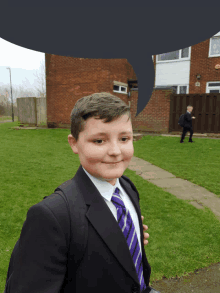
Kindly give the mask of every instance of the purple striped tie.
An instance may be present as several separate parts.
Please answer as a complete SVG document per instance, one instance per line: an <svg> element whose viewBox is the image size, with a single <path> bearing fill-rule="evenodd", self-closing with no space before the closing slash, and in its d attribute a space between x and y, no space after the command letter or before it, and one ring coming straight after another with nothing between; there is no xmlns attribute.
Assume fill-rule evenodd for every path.
<svg viewBox="0 0 220 293"><path fill-rule="evenodd" d="M119 194L119 190L120 189L116 188L111 200L115 206L117 210L117 220L120 227L126 240L133 260L136 270L140 284L140 291L142 292L146 287L144 280L143 274L142 257L142 256L134 225L134 224L130 215L130 212L126 208Z"/></svg>

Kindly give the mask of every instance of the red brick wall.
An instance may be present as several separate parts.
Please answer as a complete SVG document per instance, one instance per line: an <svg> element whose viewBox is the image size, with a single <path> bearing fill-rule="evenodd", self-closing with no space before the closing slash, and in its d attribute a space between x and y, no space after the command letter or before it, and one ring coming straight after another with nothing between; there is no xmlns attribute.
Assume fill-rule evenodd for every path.
<svg viewBox="0 0 220 293"><path fill-rule="evenodd" d="M70 114L77 100L84 96L103 91L109 92L123 99L127 99L127 95L113 92L113 80L127 83L128 79L136 79L136 76L132 66L128 62L126 59L92 59L76 58L47 54L46 55L46 72L47 94L47 118L48 126L54 125L54 127L69 127L70 123Z"/></svg>
<svg viewBox="0 0 220 293"><path fill-rule="evenodd" d="M147 105L141 113L135 118L136 113L137 109L138 91L132 91L130 100L131 102L131 113L133 130L140 131L152 132L161 133L169 133L170 105L170 96L173 91L169 90L154 89L150 100Z"/></svg>
<svg viewBox="0 0 220 293"><path fill-rule="evenodd" d="M220 81L220 69L216 70L215 67L216 64L220 64L220 57L208 57L209 55L209 39L207 40L202 42L191 47L191 58L190 77L189 92L190 94L199 93L206 93L206 82L213 81ZM198 74L202 75L200 80L198 80L200 83L200 87L196 87L195 84L197 82L196 75Z"/></svg>

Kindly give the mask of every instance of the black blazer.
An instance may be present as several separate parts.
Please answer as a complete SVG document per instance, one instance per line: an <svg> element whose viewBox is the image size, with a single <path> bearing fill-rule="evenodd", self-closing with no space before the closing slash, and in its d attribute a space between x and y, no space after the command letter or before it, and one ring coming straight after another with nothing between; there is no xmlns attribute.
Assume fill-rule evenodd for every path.
<svg viewBox="0 0 220 293"><path fill-rule="evenodd" d="M103 292L116 293L140 292L140 285L129 249L123 234L118 224L98 190L84 171L81 165L74 177L77 190L84 198L86 209L85 216L79 207L73 205L70 209L75 211L79 217L84 217L88 224L87 242L84 256L80 265L77 271L73 270L71 273L72 279L69 283L64 283L64 278L67 273L67 244L66 237L59 223L59 213L54 211L63 207L63 200L61 196L53 197L53 205L50 199L53 194L30 208L23 226L20 237L20 242L15 255L13 272L7 286L7 293L75 293L84 293L88 292L103 293ZM150 292L149 282L151 269L146 257L143 242L143 230L140 207L138 200L138 195L123 178L119 178L120 183L130 198L137 212L140 227L143 265L143 274L147 288L144 292ZM70 245L74 245L74 239L75 235L71 232L71 240ZM74 227L74 223L70 224Z"/></svg>
<svg viewBox="0 0 220 293"><path fill-rule="evenodd" d="M192 120L191 113L186 112L184 116L184 127L188 128L192 127Z"/></svg>

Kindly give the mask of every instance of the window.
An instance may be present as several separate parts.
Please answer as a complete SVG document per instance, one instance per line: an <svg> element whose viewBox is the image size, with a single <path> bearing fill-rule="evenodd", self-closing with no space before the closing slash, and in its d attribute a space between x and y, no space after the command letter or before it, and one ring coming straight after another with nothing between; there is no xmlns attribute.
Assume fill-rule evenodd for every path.
<svg viewBox="0 0 220 293"><path fill-rule="evenodd" d="M158 85L154 88L165 88L170 87L168 88L172 87L175 91L176 94L188 94L188 90L189 86L187 85L168 85L164 86L164 85L162 86Z"/></svg>
<svg viewBox="0 0 220 293"><path fill-rule="evenodd" d="M188 60L190 57L190 47L189 47L179 50L166 53L157 55L157 62L162 62L178 60Z"/></svg>
<svg viewBox="0 0 220 293"><path fill-rule="evenodd" d="M219 81L217 82L208 82L207 85L206 89L206 93L220 93L220 83Z"/></svg>
<svg viewBox="0 0 220 293"><path fill-rule="evenodd" d="M188 92L188 86L186 85L182 86L178 85L176 86L171 86L176 90L176 94L187 94Z"/></svg>
<svg viewBox="0 0 220 293"><path fill-rule="evenodd" d="M178 87L179 86L172 86L173 89L174 87L175 93L177 93Z"/></svg>
<svg viewBox="0 0 220 293"><path fill-rule="evenodd" d="M127 89L128 85L124 83L120 82L114 81L113 88L113 92L115 92L127 94Z"/></svg>
<svg viewBox="0 0 220 293"><path fill-rule="evenodd" d="M220 56L220 32L218 33L211 38L210 37L209 50L209 57L213 57Z"/></svg>
<svg viewBox="0 0 220 293"><path fill-rule="evenodd" d="M187 86L179 86L179 93L182 94L186 94L187 92Z"/></svg>
<svg viewBox="0 0 220 293"><path fill-rule="evenodd" d="M114 85L113 90L115 92L123 93L127 93L127 87Z"/></svg>

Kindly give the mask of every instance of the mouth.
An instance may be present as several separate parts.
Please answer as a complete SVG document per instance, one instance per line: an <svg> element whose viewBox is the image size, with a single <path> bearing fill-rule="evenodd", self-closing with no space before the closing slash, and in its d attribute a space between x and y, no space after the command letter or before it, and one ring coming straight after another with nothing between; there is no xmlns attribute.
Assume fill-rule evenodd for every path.
<svg viewBox="0 0 220 293"><path fill-rule="evenodd" d="M121 162L123 161L120 161L116 162L106 162L106 164L116 164Z"/></svg>

